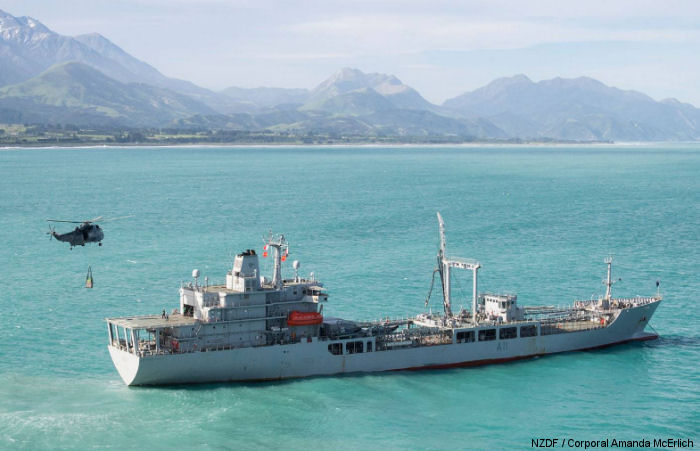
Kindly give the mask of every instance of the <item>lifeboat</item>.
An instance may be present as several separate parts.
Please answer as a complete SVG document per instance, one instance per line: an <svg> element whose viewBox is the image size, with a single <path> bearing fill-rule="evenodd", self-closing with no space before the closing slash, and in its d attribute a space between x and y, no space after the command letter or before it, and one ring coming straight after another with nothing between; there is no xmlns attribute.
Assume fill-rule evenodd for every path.
<svg viewBox="0 0 700 451"><path fill-rule="evenodd" d="M321 313L313 312L307 312L293 311L288 314L287 322L288 326L304 326L321 324L323 321L323 317Z"/></svg>

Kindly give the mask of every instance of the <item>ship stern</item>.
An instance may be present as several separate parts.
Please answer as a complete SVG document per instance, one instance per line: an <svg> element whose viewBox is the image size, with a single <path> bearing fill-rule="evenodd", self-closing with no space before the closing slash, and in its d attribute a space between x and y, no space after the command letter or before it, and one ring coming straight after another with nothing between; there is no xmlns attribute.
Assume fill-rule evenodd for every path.
<svg viewBox="0 0 700 451"><path fill-rule="evenodd" d="M120 376L127 386L133 385L137 375L140 361L139 356L133 354L109 345L108 349L113 362Z"/></svg>

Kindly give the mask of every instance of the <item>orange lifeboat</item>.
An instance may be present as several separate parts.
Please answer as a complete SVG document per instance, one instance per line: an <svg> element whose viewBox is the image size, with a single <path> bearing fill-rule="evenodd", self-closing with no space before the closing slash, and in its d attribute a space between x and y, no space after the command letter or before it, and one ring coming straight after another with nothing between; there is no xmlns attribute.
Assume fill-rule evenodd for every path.
<svg viewBox="0 0 700 451"><path fill-rule="evenodd" d="M289 313L287 321L288 326L304 326L320 324L323 322L323 317L321 313L313 312L307 312L293 311Z"/></svg>

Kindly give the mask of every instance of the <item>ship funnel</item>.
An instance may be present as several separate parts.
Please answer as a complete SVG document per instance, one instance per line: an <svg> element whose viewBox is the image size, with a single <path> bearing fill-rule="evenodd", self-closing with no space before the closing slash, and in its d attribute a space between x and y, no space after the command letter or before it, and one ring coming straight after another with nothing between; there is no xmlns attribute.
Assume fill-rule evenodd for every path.
<svg viewBox="0 0 700 451"><path fill-rule="evenodd" d="M256 291L260 289L260 279L259 262L258 257L254 250L247 250L240 254L236 255L229 283L229 276L227 276L227 288L241 292Z"/></svg>

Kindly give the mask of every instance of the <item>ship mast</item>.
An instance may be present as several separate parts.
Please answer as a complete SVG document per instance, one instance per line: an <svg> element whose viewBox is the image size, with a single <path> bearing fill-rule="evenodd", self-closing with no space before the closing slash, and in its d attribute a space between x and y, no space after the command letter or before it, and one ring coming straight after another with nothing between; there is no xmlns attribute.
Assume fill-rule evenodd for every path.
<svg viewBox="0 0 700 451"><path fill-rule="evenodd" d="M478 296L477 290L478 270L482 265L477 261L459 258L448 258L446 255L446 249L445 226L444 221L440 213L437 213L439 228L440 247L437 256L437 263L443 289L444 308L446 317L452 317L451 304L451 293L450 274L451 268L457 268L473 271L472 321L476 325L477 300Z"/></svg>
<svg viewBox="0 0 700 451"><path fill-rule="evenodd" d="M610 301L612 297L612 288L613 284L617 282L612 280L611 271L611 266L614 257L610 256L604 260L607 266L607 275L606 280L603 281L603 284L606 285L606 289L605 300ZM622 281L619 278L618 281Z"/></svg>
<svg viewBox="0 0 700 451"><path fill-rule="evenodd" d="M446 248L445 227L443 219L440 213L437 211L437 215L439 227L439 235L440 245L437 256L437 262L443 293L443 300L445 316L448 317L452 317L451 306L450 267L447 263L445 254Z"/></svg>
<svg viewBox="0 0 700 451"><path fill-rule="evenodd" d="M269 247L273 248L274 252L273 259L273 275L272 284L275 289L282 289L281 262L283 259L283 254L285 259L288 252L288 244L284 236L285 235L273 235L272 231L270 231L267 238L263 238L266 249Z"/></svg>

